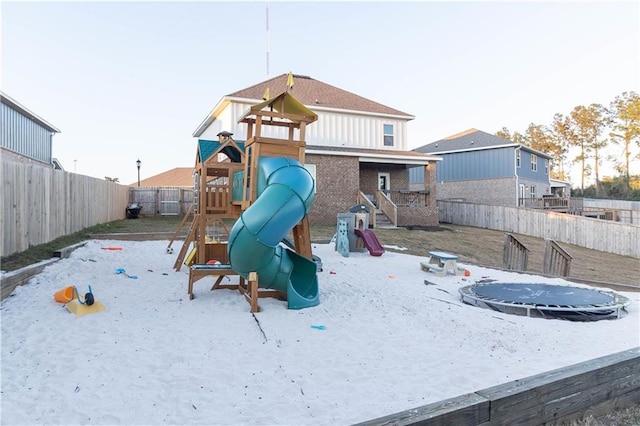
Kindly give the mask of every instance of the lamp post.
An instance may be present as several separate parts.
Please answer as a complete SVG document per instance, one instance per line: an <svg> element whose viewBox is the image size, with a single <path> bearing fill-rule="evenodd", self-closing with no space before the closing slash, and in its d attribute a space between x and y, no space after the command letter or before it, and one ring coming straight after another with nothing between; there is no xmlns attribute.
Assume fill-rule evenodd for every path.
<svg viewBox="0 0 640 426"><path fill-rule="evenodd" d="M140 187L140 171L141 161L139 158L136 162L138 174L138 187Z"/></svg>

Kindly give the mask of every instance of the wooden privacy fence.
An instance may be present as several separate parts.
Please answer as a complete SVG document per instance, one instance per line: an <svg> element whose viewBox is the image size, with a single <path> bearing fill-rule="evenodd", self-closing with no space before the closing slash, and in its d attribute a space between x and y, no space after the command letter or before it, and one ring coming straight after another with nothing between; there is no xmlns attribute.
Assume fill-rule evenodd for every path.
<svg viewBox="0 0 640 426"><path fill-rule="evenodd" d="M140 214L147 216L170 215L185 215L194 201L195 196L195 192L194 188L177 187L129 187L129 203L136 203L142 207Z"/></svg>
<svg viewBox="0 0 640 426"><path fill-rule="evenodd" d="M440 223L449 223L491 229L558 241L558 242L572 244L587 248L620 255L640 258L640 225L624 223L540 210L490 205L456 201L438 201Z"/></svg>
<svg viewBox="0 0 640 426"><path fill-rule="evenodd" d="M1 165L0 176L3 186L3 195L0 200L2 236L1 257L25 250L32 246L46 243L60 237L74 233L91 226L125 218L125 211L127 204L128 187L104 180L58 170L43 166L2 160Z"/></svg>
<svg viewBox="0 0 640 426"><path fill-rule="evenodd" d="M640 224L640 201L618 200L582 198L583 209L587 211L599 213L602 212L607 217L610 213L614 216L609 219L627 223Z"/></svg>

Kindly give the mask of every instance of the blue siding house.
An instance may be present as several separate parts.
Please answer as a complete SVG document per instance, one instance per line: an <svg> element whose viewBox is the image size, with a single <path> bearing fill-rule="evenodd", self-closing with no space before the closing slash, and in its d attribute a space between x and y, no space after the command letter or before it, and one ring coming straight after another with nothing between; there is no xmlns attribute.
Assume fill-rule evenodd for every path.
<svg viewBox="0 0 640 426"><path fill-rule="evenodd" d="M437 166L436 174L437 186L437 198L442 200L450 199L489 204L509 206L523 205L523 198L540 198L551 193L549 166L550 156L526 146L476 129L470 129L460 133L415 149L418 152L440 155L443 159ZM410 174L410 179L419 179L420 173ZM411 180L411 185L420 185L419 181Z"/></svg>
<svg viewBox="0 0 640 426"><path fill-rule="evenodd" d="M32 112L4 93L0 92L0 148L3 158L9 158L14 161L25 162L35 161L50 167L56 167L57 162L52 156L52 139L54 134L61 132L52 125Z"/></svg>

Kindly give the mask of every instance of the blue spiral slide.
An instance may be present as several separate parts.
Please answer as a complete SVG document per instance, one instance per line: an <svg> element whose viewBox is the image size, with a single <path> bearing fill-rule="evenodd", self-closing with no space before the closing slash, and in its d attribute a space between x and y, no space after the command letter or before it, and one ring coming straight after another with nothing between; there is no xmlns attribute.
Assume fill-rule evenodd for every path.
<svg viewBox="0 0 640 426"><path fill-rule="evenodd" d="M288 309L300 309L319 305L319 296L316 264L312 260L300 255L280 244L281 240L305 217L315 198L313 176L295 159L279 157L261 157L258 164L256 200L247 210L243 212L232 228L229 238L228 247L229 262L232 268L246 279L250 272L257 272L259 287L277 290L287 294Z"/></svg>

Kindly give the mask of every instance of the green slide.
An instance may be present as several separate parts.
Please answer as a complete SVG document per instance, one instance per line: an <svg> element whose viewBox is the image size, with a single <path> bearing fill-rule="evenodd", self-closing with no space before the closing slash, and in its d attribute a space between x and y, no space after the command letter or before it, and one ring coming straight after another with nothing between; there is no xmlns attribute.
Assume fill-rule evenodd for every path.
<svg viewBox="0 0 640 426"><path fill-rule="evenodd" d="M315 198L313 177L297 160L280 157L261 157L259 161L257 180L257 199L247 210L243 212L232 228L229 238L228 247L229 262L232 268L245 278L252 271L257 272L259 287L281 291L287 294L288 309L300 309L319 305L319 296L316 264L311 260L281 245L280 241L305 217Z"/></svg>

